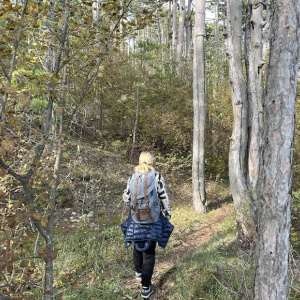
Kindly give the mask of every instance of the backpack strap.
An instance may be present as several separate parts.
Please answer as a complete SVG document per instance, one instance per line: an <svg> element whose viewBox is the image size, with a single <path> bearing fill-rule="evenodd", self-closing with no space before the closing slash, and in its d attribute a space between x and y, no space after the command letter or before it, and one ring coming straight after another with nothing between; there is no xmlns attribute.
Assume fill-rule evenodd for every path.
<svg viewBox="0 0 300 300"><path fill-rule="evenodd" d="M135 186L134 201L134 205L133 210L136 216L138 222L139 220L140 222L140 217L138 211L137 197L138 187L138 183L139 177L136 178Z"/></svg>
<svg viewBox="0 0 300 300"><path fill-rule="evenodd" d="M149 219L150 220L152 219L151 216L149 204L147 197L147 192L148 178L148 174L145 180L144 193L144 197L147 211Z"/></svg>

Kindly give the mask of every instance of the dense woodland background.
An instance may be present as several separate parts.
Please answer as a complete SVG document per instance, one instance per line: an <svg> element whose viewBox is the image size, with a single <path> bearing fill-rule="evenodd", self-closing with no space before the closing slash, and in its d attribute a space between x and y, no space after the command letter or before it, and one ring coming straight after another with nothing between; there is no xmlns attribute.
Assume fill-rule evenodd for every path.
<svg viewBox="0 0 300 300"><path fill-rule="evenodd" d="M165 177L172 204L175 233L169 249L158 253L158 260L168 260L187 243L186 236L203 232L203 224L211 224L210 219L220 224L193 252L176 260L156 277L160 299L251 299L254 280L253 243L243 247L236 244L236 224L229 184L228 165L230 141L233 119L228 60L226 17L226 3L217 1L207 2L205 49L206 82L205 175L207 194L206 216L193 211L192 178L193 125L193 50L194 2L186 2L128 0L124 1L100 1L68 0L62 1L0 0L0 60L1 66L0 79L1 106L0 117L0 213L1 217L0 232L0 299L136 299L137 291L128 283L132 276L131 255L124 247L124 240L118 225L126 219L127 209L122 202L121 195L141 151L149 150L156 156L156 167ZM299 299L300 203L300 128L299 123L300 99L299 88L296 101L292 194L291 242L288 293L289 299ZM242 32L244 37L247 4L241 1L243 14Z"/></svg>

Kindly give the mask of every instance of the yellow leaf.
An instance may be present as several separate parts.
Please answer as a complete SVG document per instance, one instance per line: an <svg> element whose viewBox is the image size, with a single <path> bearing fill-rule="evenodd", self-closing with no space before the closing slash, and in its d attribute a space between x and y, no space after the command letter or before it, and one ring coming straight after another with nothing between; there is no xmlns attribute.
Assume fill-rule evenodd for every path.
<svg viewBox="0 0 300 300"><path fill-rule="evenodd" d="M69 159L69 153L65 152L63 154L63 158L68 159Z"/></svg>
<svg viewBox="0 0 300 300"><path fill-rule="evenodd" d="M7 207L8 207L8 209L12 208L13 206L13 205L10 199L9 199Z"/></svg>
<svg viewBox="0 0 300 300"><path fill-rule="evenodd" d="M46 227L48 222L48 219L44 217L41 219L41 225L44 227Z"/></svg>

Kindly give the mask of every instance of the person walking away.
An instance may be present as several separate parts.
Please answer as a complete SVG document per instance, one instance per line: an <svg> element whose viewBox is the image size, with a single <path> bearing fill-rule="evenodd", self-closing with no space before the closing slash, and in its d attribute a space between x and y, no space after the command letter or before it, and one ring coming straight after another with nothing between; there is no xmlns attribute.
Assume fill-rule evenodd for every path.
<svg viewBox="0 0 300 300"><path fill-rule="evenodd" d="M139 164L135 169L135 173L129 178L126 189L124 190L123 197L124 202L131 206L131 215L126 222L121 225L123 231L126 237L127 248L129 247L131 242L134 242L133 259L136 279L141 280L142 287L141 290L141 296L145 299L149 298L154 291L151 281L154 269L155 261L155 253L157 241L160 247L166 248L165 247L174 227L169 221L171 218L171 212L169 200L166 190L164 178L160 173L155 171L154 166L154 157L148 152L141 152L139 159ZM138 178L150 177L151 173L155 181L155 191L158 197L160 206L160 214L158 220L143 224L143 214L139 215L134 208L136 204ZM144 234L140 235L140 230L141 228ZM150 210L153 210L148 207L148 215ZM137 182L133 186L133 180ZM142 235L144 240L140 240ZM146 201L147 206L147 198L145 195ZM134 203L133 198L135 198L135 205Z"/></svg>

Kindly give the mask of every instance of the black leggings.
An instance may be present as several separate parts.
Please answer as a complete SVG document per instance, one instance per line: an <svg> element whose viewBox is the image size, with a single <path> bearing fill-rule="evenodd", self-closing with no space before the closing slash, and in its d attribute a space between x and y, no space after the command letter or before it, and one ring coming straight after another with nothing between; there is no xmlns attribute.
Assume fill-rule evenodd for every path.
<svg viewBox="0 0 300 300"><path fill-rule="evenodd" d="M133 254L134 266L137 273L142 273L141 277L142 281L141 282L143 287L149 287L151 284L151 279L153 274L155 262L155 254L156 242L151 242L150 246L147 250L142 252L137 250L134 246Z"/></svg>

